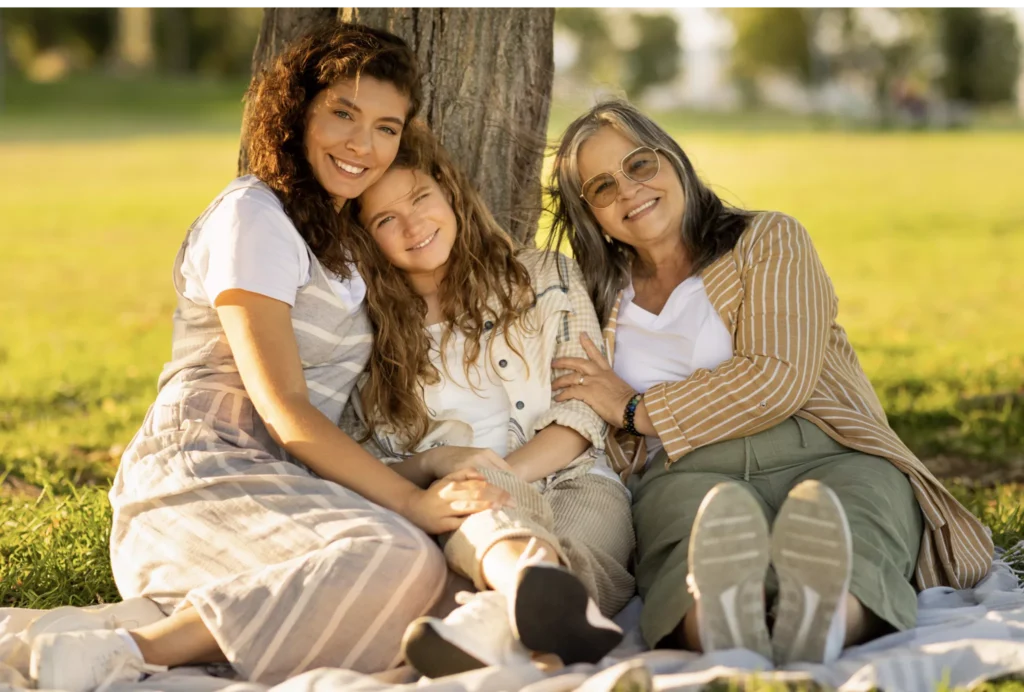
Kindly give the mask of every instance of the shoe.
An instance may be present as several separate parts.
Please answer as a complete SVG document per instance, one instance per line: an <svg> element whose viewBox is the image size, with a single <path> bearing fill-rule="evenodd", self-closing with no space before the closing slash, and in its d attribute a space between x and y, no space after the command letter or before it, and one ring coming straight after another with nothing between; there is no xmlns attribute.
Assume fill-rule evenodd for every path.
<svg viewBox="0 0 1024 692"><path fill-rule="evenodd" d="M36 619L27 630L27 641L32 641L43 634L83 630L95 630L123 628L134 629L154 623L166 617L155 603L147 598L132 598L122 602L99 606L82 607L64 606L48 611Z"/></svg>
<svg viewBox="0 0 1024 692"><path fill-rule="evenodd" d="M688 548L688 567L687 584L695 599L695 607L699 609L698 628L701 645L705 652L733 649L747 649L772 660L772 649L766 622L764 586L770 559L770 542L768 525L760 505L751 493L737 482L726 482L717 485L706 495L697 511Z"/></svg>
<svg viewBox="0 0 1024 692"><path fill-rule="evenodd" d="M599 661L622 641L623 632L613 621L604 617L580 580L567 569L559 565L543 562L524 566L519 572L516 592L512 612L512 628L521 643L531 651L557 654L566 666L581 662L594 663Z"/></svg>
<svg viewBox="0 0 1024 692"><path fill-rule="evenodd" d="M852 559L852 539L845 513L836 495L831 489L817 481L806 481L796 486L789 494L778 515L773 528L772 558L779 580L779 597L772 641L776 664L783 665L793 662L827 663L835 660L841 653L845 631L845 605L850 582Z"/></svg>
<svg viewBox="0 0 1024 692"><path fill-rule="evenodd" d="M117 682L137 682L146 674L166 671L167 667L146 664L139 654L114 630L91 630L44 634L33 640L30 664L30 676L38 689L50 689L71 692L83 692L100 691Z"/></svg>
<svg viewBox="0 0 1024 692"><path fill-rule="evenodd" d="M531 656L515 638L508 621L508 606L506 598L496 591L486 591L478 593L458 592L455 599L461 605L442 620L434 617L421 617L409 625L403 638L402 649L406 660L421 674L430 678L436 678L494 665L528 663Z"/></svg>

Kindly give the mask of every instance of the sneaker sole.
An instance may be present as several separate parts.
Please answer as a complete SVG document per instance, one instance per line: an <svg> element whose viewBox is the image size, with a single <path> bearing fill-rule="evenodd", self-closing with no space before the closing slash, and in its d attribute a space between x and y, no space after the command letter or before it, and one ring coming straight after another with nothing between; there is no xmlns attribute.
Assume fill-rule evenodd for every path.
<svg viewBox="0 0 1024 692"><path fill-rule="evenodd" d="M817 481L805 481L794 488L783 505L773 527L772 558L779 580L779 600L772 641L776 664L783 665L793 662L820 663L824 661L828 633L839 601L848 591L852 558L852 541L848 524L840 502L832 490Z"/></svg>
<svg viewBox="0 0 1024 692"><path fill-rule="evenodd" d="M595 663L599 661L622 641L622 632L592 625L587 616L589 597L583 584L567 570L537 568L523 570L520 574L515 603L515 629L522 644L531 651L557 654L566 666L582 662Z"/></svg>
<svg viewBox="0 0 1024 692"><path fill-rule="evenodd" d="M402 650L407 662L423 675L430 678L437 678L487 667L489 664L482 662L445 638L434 628L429 618L422 618L413 622L406 631L402 643Z"/></svg>
<svg viewBox="0 0 1024 692"><path fill-rule="evenodd" d="M770 542L768 525L760 505L747 489L736 483L727 482L715 486L704 499L697 513L688 549L688 565L700 597L700 639L705 651L744 649L755 652L771 660L772 650L766 622L764 599L765 579L770 560Z"/></svg>

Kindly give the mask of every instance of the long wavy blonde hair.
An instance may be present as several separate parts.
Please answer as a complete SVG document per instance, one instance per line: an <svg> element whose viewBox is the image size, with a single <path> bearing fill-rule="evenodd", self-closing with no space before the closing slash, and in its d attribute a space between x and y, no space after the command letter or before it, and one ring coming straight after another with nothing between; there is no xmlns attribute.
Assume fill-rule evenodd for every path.
<svg viewBox="0 0 1024 692"><path fill-rule="evenodd" d="M433 178L445 194L457 220L456 237L438 293L443 316L443 333L440 345L441 355L457 332L465 335L465 357L463 366L467 376L480 357L485 333L502 334L511 348L521 355L520 346L510 341L511 325L525 315L536 299L528 272L515 257L520 247L503 231L464 172L456 165L431 132L418 121L407 126L401 148L391 168L418 171ZM441 373L430 360L432 344L425 323L428 305L413 289L404 272L390 264L368 232L362 232L359 269L367 284L367 308L374 330L375 343L368 370L369 380L361 390L370 435L383 430L398 435L408 450L414 449L428 432L429 420L422 387L440 382ZM359 223L360 204L358 198L347 206L352 223Z"/></svg>

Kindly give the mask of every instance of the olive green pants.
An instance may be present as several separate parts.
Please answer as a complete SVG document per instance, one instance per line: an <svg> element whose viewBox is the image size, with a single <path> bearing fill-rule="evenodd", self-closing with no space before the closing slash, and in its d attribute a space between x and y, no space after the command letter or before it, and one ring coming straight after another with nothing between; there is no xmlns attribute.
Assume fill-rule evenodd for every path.
<svg viewBox="0 0 1024 692"><path fill-rule="evenodd" d="M705 495L719 482L742 481L759 502L770 526L790 490L804 480L817 480L834 490L844 508L852 535L853 561L850 592L867 608L897 631L915 626L917 614L916 592L910 581L915 570L923 524L920 508L907 477L887 460L852 450L834 441L811 422L793 417L773 428L754 435L698 448L666 469L664 451L652 460L645 474L629 478L637 543L636 582L644 605L641 617L641 631L648 646L654 647L675 630L694 602L686 587L688 544L696 513ZM772 569L765 580L768 609L773 610L779 585Z"/></svg>

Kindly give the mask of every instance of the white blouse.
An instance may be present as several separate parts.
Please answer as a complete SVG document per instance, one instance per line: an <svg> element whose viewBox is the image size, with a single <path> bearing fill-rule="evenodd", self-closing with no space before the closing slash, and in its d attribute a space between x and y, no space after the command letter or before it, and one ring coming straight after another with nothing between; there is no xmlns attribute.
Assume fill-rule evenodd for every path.
<svg viewBox="0 0 1024 692"><path fill-rule="evenodd" d="M473 430L473 447L490 449L504 459L508 450L508 434L511 403L499 376L487 355L488 338L481 345L481 354L477 361L469 370L471 384L467 381L464 363L466 337L457 331L448 343L446 357L447 371L442 363L439 349L442 332L442 324L428 327L432 338L431 360L442 376L438 383L424 386L424 400L434 419L456 419L466 422Z"/></svg>
<svg viewBox="0 0 1024 692"><path fill-rule="evenodd" d="M624 290L617 323L614 371L636 391L642 392L659 383L685 380L697 369L712 370L733 357L732 336L710 301L701 277L695 276L685 280L674 289L660 314L653 314L633 303L635 293L632 283ZM661 440L656 435L647 437L648 462L662 449Z"/></svg>

